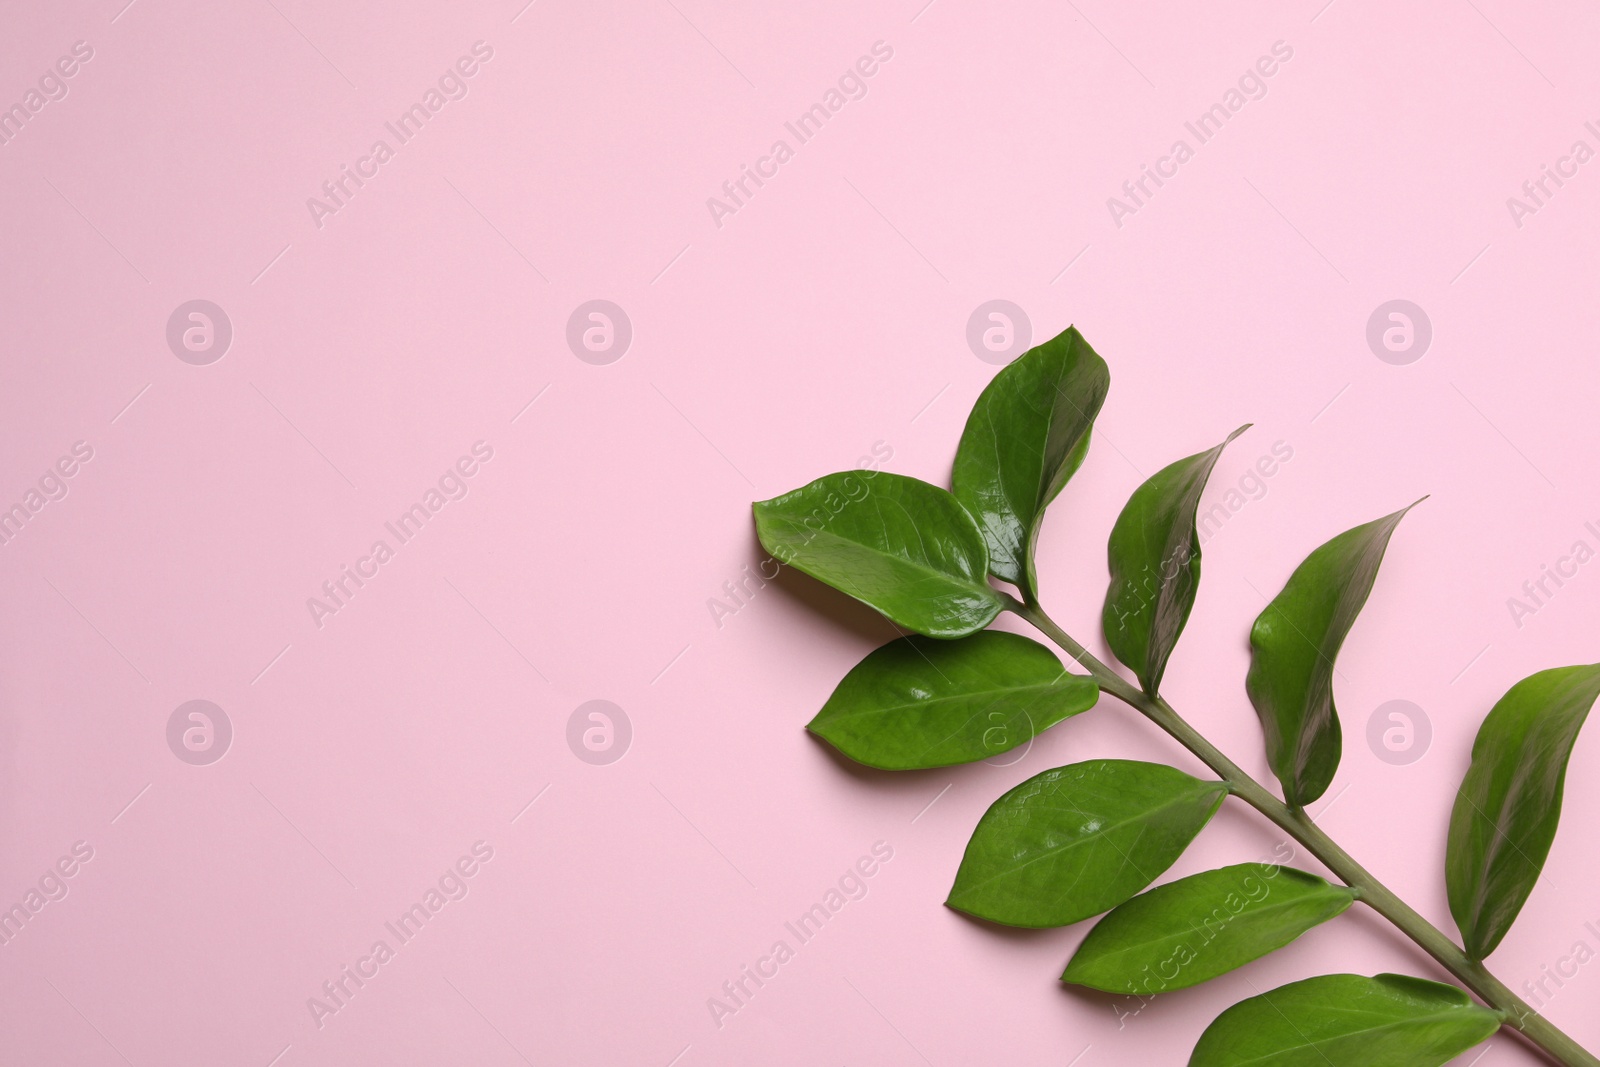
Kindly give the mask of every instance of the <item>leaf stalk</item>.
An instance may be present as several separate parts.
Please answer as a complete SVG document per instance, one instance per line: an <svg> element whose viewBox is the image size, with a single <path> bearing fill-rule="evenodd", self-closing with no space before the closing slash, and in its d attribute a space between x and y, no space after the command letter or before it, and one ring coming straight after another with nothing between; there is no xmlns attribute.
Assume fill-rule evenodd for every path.
<svg viewBox="0 0 1600 1067"><path fill-rule="evenodd" d="M1221 778L1231 793L1250 805L1302 845L1366 904L1412 940L1464 986L1502 1016L1503 1025L1517 1033L1552 1062L1567 1067L1600 1067L1600 1061L1518 996L1450 938L1391 891L1327 835L1302 808L1287 805L1212 744L1159 696L1151 697L1110 668L1059 627L1031 597L1026 603L1002 592L1005 607L1034 626L1086 669L1104 691L1135 709L1174 738Z"/></svg>

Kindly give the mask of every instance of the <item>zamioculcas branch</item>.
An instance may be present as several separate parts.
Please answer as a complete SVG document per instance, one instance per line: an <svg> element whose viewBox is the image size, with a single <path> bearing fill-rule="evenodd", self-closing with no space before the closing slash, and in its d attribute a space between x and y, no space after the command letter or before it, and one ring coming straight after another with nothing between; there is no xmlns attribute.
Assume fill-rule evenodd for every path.
<svg viewBox="0 0 1600 1067"><path fill-rule="evenodd" d="M1460 944L1399 899L1315 824L1304 808L1325 793L1339 766L1342 733L1333 693L1334 661L1375 582L1386 548L1409 507L1349 529L1312 551L1251 626L1246 693L1257 714L1281 797L1244 772L1160 697L1163 675L1192 609L1200 575L1196 508L1214 464L1233 437L1161 469L1136 490L1112 527L1102 627L1107 647L1138 681L1132 684L1055 624L1039 604L1034 557L1045 510L1086 457L1095 419L1108 392L1109 369L1075 329L1071 328L1003 368L978 397L957 449L951 490L890 473L840 472L754 506L757 535L773 557L856 598L912 633L869 654L839 685L808 728L849 757L871 766L901 771L973 762L1016 747L1110 694L1170 734L1210 770L1207 778L1146 761L1092 759L1042 772L1000 797L978 821L946 904L988 921L1019 927L1054 927L1101 916L1067 965L1062 980L1094 989L1145 996L1196 985L1264 956L1359 903L1377 912L1434 958L1460 986L1392 974L1313 976L1246 1000L1223 1012L1197 1040L1190 1067L1435 1067L1508 1027L1558 1065L1600 1067L1600 1062L1491 975L1482 961L1499 945L1535 886L1557 830L1566 768L1577 733L1600 692L1600 663L1541 671L1513 685L1483 721L1449 824L1445 882ZM1247 804L1302 844L1336 880L1273 864L1235 864L1149 888L1230 797ZM988 628L1003 610L1025 619L1087 673L1072 673L1044 644ZM1221 906L1229 920L1206 927Z"/></svg>

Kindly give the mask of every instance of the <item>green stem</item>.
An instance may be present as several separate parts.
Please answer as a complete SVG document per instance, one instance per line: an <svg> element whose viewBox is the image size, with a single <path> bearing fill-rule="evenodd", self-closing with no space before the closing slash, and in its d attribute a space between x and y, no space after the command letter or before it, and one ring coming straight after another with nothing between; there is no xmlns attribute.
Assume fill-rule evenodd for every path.
<svg viewBox="0 0 1600 1067"><path fill-rule="evenodd" d="M1539 1014L1438 929L1397 896L1332 840L1303 810L1286 805L1207 740L1162 698L1149 696L1116 673L1066 633L1035 603L1023 603L1007 596L1007 607L1046 635L1090 672L1102 689L1145 715L1201 760L1227 784L1231 793L1250 805L1299 842L1329 870L1358 893L1358 899L1389 921L1488 1005L1502 1014L1503 1025L1516 1031L1553 1062L1570 1067L1600 1067L1600 1061Z"/></svg>

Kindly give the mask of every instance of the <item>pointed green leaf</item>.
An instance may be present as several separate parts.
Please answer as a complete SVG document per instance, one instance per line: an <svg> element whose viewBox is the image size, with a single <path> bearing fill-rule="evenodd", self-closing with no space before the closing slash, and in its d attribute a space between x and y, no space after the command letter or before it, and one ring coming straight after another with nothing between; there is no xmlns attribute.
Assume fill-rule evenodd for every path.
<svg viewBox="0 0 1600 1067"><path fill-rule="evenodd" d="M985 628L1001 610L1000 594L987 582L987 548L976 523L949 492L916 479L884 472L849 471L828 475L801 488L753 505L759 540L774 557L862 601L905 628L933 637L960 637Z"/></svg>
<svg viewBox="0 0 1600 1067"><path fill-rule="evenodd" d="M1481 726L1472 750L1471 764L1459 790L1450 821L1446 861L1448 901L1470 957L1481 960L1497 947L1532 891L1551 847L1560 815L1566 769L1575 740L1600 691L1600 664L1544 670L1517 683L1497 702Z"/></svg>
<svg viewBox="0 0 1600 1067"><path fill-rule="evenodd" d="M1332 974L1295 982L1241 1002L1223 1012L1203 1033L1190 1059L1188 1067L1437 1067L1492 1036L1500 1026L1501 1015L1475 1003L1465 992L1455 987L1405 976Z"/></svg>
<svg viewBox="0 0 1600 1067"><path fill-rule="evenodd" d="M947 902L953 908L1005 925L1035 928L1066 925L1101 913L1129 899L1171 866L1218 809L1228 790L1222 782L1199 780L1165 765L1127 760L1092 760L1043 772L1006 793L983 815L969 842Z"/></svg>
<svg viewBox="0 0 1600 1067"><path fill-rule="evenodd" d="M1110 584L1102 614L1102 626L1109 647L1118 660L1134 671L1146 693L1156 696L1167 662L1193 607L1200 574L1200 545L1195 521L1198 502L1210 474L1224 447L1247 428L1248 424L1231 433L1222 445L1168 465L1138 487L1117 519L1109 543Z"/></svg>
<svg viewBox="0 0 1600 1067"><path fill-rule="evenodd" d="M1227 972L1285 946L1306 931L1344 912L1355 899L1355 891L1294 868L1247 862L1198 874L1161 885L1129 900L1102 918L1080 945L1063 974L1062 981L1110 992L1143 996L1190 987Z"/></svg>
<svg viewBox="0 0 1600 1067"><path fill-rule="evenodd" d="M1025 637L1001 631L986 631L951 641L909 637L881 646L849 672L807 728L859 763L887 770L921 769L964 763L995 756L1025 743L1057 723L1095 705L1099 688L1092 678L1069 674L1049 648Z"/></svg>
<svg viewBox="0 0 1600 1067"><path fill-rule="evenodd" d="M1024 353L999 372L980 395L968 419L956 455L952 481L954 494L977 519L989 545L991 573L1032 595L1036 592L1033 574L1034 542L1047 505L1054 499L1085 458L1094 421L1109 389L1109 369L1073 326L1054 338Z"/></svg>
<svg viewBox="0 0 1600 1067"><path fill-rule="evenodd" d="M1340 724L1334 704L1332 685L1337 654L1370 592L1390 537L1410 507L1339 534L1312 552L1292 574L1283 589L1254 622L1250 637L1252 658L1246 681L1247 692L1262 724L1270 767L1282 784L1286 801L1295 807L1311 803L1325 792L1337 769L1342 747Z"/></svg>

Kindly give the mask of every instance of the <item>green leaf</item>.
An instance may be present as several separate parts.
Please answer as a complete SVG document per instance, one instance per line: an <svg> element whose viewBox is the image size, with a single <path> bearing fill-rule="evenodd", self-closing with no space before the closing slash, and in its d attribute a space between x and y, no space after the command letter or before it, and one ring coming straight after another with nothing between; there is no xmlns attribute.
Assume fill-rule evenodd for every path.
<svg viewBox="0 0 1600 1067"><path fill-rule="evenodd" d="M980 395L968 419L957 450L952 480L954 494L978 520L990 549L990 573L1021 588L1031 599L1036 593L1033 564L1036 537L1047 505L1056 497L1086 456L1094 420L1109 389L1109 369L1073 326L1056 337L1025 352L998 373Z"/></svg>
<svg viewBox="0 0 1600 1067"><path fill-rule="evenodd" d="M1306 931L1343 913L1355 901L1355 891L1299 870L1267 864L1245 863L1205 872L1165 884L1126 901L1099 921L1080 945L1062 976L1063 981L1109 992L1144 996L1190 987L1227 972L1285 946Z"/></svg>
<svg viewBox="0 0 1600 1067"><path fill-rule="evenodd" d="M1575 739L1600 691L1600 664L1544 670L1516 683L1493 707L1477 734L1468 771L1457 794L1449 828L1446 861L1448 901L1470 957L1481 960L1497 947L1533 890L1551 846L1560 816L1566 769Z"/></svg>
<svg viewBox="0 0 1600 1067"><path fill-rule="evenodd" d="M1001 631L985 631L952 642L907 636L878 648L848 673L807 728L857 762L888 770L920 769L965 763L998 755L1027 742L1050 727L1095 705L1099 688L1092 678L1069 674L1049 648L1025 637Z"/></svg>
<svg viewBox="0 0 1600 1067"><path fill-rule="evenodd" d="M828 475L796 490L753 505L760 543L776 558L864 602L903 627L934 638L961 637L982 629L1002 610L999 594L987 581L987 548L976 523L949 492L919 480L886 472L849 471Z"/></svg>
<svg viewBox="0 0 1600 1067"><path fill-rule="evenodd" d="M1463 991L1454 987L1407 976L1335 974L1295 982L1241 1002L1223 1012L1203 1033L1190 1059L1188 1067L1437 1067L1492 1036L1502 1023L1500 1014L1478 1005Z"/></svg>
<svg viewBox="0 0 1600 1067"><path fill-rule="evenodd" d="M1200 574L1200 546L1195 519L1199 499L1211 472L1224 447L1249 426L1239 427L1215 448L1173 463L1156 473L1134 492L1115 523L1109 542L1110 585L1102 613L1102 625L1109 647L1118 660L1134 671L1147 695L1156 696L1170 656L1193 607Z"/></svg>
<svg viewBox="0 0 1600 1067"><path fill-rule="evenodd" d="M1228 792L1224 782L1201 781L1165 765L1125 760L1092 760L1043 772L1009 791L987 810L972 835L946 904L976 917L1007 925L1036 928L1066 925L1101 913L1129 899L1171 866L1217 810Z"/></svg>
<svg viewBox="0 0 1600 1067"><path fill-rule="evenodd" d="M1276 950L1348 908L1355 900L1355 889L1334 885L1302 870L1268 864L1238 864L1165 883L1124 903L1096 924L1075 953L1060 980L1110 993L1133 993L1142 997L1197 985Z"/></svg>
<svg viewBox="0 0 1600 1067"><path fill-rule="evenodd" d="M1370 592L1391 535L1410 507L1339 534L1312 552L1292 574L1283 589L1255 621L1250 636L1252 658L1246 681L1247 692L1262 724L1270 767L1282 784L1287 803L1302 807L1324 794L1337 769L1342 747L1340 724L1334 704L1332 686L1337 654Z"/></svg>

